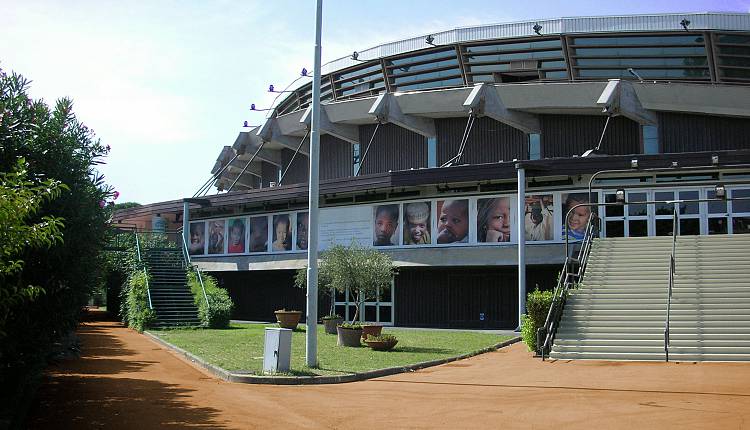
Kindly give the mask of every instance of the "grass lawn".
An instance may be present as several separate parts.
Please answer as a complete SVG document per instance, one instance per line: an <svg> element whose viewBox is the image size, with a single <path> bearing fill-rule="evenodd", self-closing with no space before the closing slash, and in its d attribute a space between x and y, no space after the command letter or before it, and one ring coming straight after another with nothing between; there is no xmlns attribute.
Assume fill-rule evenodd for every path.
<svg viewBox="0 0 750 430"><path fill-rule="evenodd" d="M511 338L494 334L440 330L408 330L393 328L384 328L383 333L394 334L399 342L393 350L385 352L374 351L366 347L355 348L336 346L337 336L324 333L322 324L318 326L318 351L319 369L310 369L305 364L305 328L301 323L292 335L291 373L297 375L339 375L412 364L455 356L480 350ZM212 364L228 370L262 374L263 360L264 327L277 327L277 324L232 324L229 329L184 329L152 330L151 332L172 344L190 352Z"/></svg>

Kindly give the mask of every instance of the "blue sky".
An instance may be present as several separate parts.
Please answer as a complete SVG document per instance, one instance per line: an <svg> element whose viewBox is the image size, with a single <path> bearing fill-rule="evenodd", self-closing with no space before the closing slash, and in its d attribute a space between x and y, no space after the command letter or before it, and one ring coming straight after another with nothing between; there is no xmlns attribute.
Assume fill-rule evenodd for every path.
<svg viewBox="0 0 750 430"><path fill-rule="evenodd" d="M268 107L274 96L266 92L270 83L281 89L298 76L302 66L312 70L315 0L169 1L72 0L68 1L0 0L0 67L20 73L33 81L31 94L52 104L60 96L74 99L76 113L112 151L102 171L121 195L119 201L155 202L190 197L207 178L222 147L233 143L245 120L259 125L264 114L248 110L251 103ZM750 0L704 1L546 1L522 2L457 0L406 1L324 0L322 57L325 62L389 41L463 26L555 17L669 12L750 11Z"/></svg>

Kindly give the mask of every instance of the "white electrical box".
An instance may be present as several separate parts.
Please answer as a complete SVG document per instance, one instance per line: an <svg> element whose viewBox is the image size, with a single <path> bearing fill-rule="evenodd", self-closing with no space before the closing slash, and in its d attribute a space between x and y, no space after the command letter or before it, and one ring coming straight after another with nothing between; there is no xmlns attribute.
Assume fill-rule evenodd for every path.
<svg viewBox="0 0 750 430"><path fill-rule="evenodd" d="M265 330L264 355L263 371L269 373L288 372L290 368L291 346L292 330L280 328L267 327Z"/></svg>

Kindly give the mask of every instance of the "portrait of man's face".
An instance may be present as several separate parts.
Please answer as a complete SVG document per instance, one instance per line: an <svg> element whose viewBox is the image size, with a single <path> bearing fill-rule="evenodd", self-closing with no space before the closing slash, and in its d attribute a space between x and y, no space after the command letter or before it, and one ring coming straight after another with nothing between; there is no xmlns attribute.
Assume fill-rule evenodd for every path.
<svg viewBox="0 0 750 430"><path fill-rule="evenodd" d="M374 236L373 245L376 246L388 246L397 245L394 242L394 236L398 228L399 212L399 206L394 204L395 205L385 205L375 206Z"/></svg>
<svg viewBox="0 0 750 430"><path fill-rule="evenodd" d="M267 252L268 232L268 221L266 216L262 216L260 217L250 217L250 238L249 242L250 252Z"/></svg>
<svg viewBox="0 0 750 430"><path fill-rule="evenodd" d="M468 200L464 199L458 199L456 200L447 200L438 202L438 232L437 243L441 244L443 243L468 242L469 223L468 216Z"/></svg>
<svg viewBox="0 0 750 430"><path fill-rule="evenodd" d="M298 250L307 250L308 244L308 232L309 214L306 212L301 212L297 214L297 236L296 245Z"/></svg>

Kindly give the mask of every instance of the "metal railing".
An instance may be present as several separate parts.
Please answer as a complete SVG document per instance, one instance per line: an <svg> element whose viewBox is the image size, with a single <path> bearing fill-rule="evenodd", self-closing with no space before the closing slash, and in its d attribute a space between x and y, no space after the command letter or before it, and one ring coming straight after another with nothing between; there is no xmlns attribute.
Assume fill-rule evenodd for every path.
<svg viewBox="0 0 750 430"><path fill-rule="evenodd" d="M543 360L550 350L557 331L568 292L573 286L580 282L586 267L594 238L599 236L599 218L593 211L587 223L584 236L576 258L569 256L567 226L566 222L566 255L565 262L556 287L553 292L553 298L543 327L537 329L537 352ZM578 205L570 210L577 208Z"/></svg>
<svg viewBox="0 0 750 430"><path fill-rule="evenodd" d="M204 299L206 303L207 309L211 310L210 309L210 303L208 299L201 273L200 269L192 265L189 255L189 251L184 236L182 227L177 230L178 236L178 241L182 244L181 248L183 257L183 261L187 270L193 268L197 275L202 291Z"/></svg>
<svg viewBox="0 0 750 430"><path fill-rule="evenodd" d="M669 275L667 300L666 315L664 333L664 339L665 361L669 361L669 349L670 327L670 321L671 301L674 282L674 278L676 267L675 261L676 255L676 243L678 232L679 213L676 207L673 210L673 215L672 248L669 261Z"/></svg>
<svg viewBox="0 0 750 430"><path fill-rule="evenodd" d="M138 236L138 232L137 228L133 228L133 234L135 238L136 250L138 261L141 265L144 273L147 291L149 309L153 309L152 301L150 292L150 288L148 280L149 276L144 263L142 259L140 248L140 242Z"/></svg>

